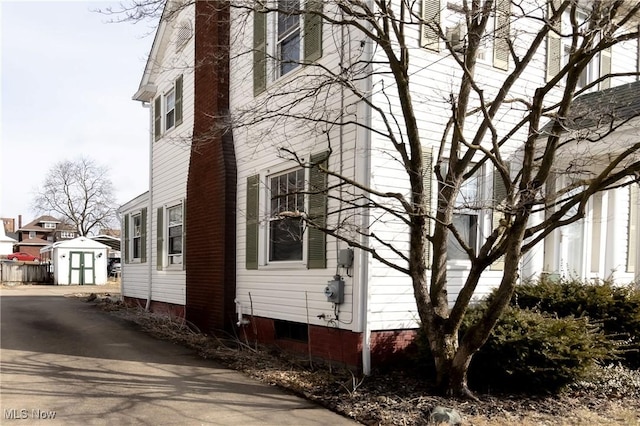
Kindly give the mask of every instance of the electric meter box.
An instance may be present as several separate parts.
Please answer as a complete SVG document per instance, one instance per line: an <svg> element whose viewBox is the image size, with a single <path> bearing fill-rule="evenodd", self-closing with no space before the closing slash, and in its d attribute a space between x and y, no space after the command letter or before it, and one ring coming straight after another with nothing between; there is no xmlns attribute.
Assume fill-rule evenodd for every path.
<svg viewBox="0 0 640 426"><path fill-rule="evenodd" d="M350 248L346 248L348 249L343 249L339 250L338 255L338 266L342 268L351 268L353 265L354 255L354 251Z"/></svg>
<svg viewBox="0 0 640 426"><path fill-rule="evenodd" d="M339 304L343 303L344 295L344 281L341 279L333 279L335 280L328 281L327 285L324 290L324 293L327 298L327 301L332 303Z"/></svg>

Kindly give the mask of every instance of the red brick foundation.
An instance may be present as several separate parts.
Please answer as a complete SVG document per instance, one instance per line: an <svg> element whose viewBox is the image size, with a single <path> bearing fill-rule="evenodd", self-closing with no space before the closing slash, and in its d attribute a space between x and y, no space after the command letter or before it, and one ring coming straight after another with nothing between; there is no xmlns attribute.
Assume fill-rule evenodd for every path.
<svg viewBox="0 0 640 426"><path fill-rule="evenodd" d="M171 318L178 318L185 319L185 307L182 305L178 305L164 302L152 301L149 308L151 312L165 315ZM124 304L129 307L137 307L143 309L146 307L146 299L134 298L125 296L123 299Z"/></svg>
<svg viewBox="0 0 640 426"><path fill-rule="evenodd" d="M260 317L244 318L249 320L249 324L241 326L238 332L238 336L263 344L276 347L285 351L333 362L360 369L362 365L363 334L335 328L312 325L308 325L308 342L304 342L285 338L277 338L273 319ZM391 330L389 331L373 331L371 337L371 359L373 368L379 368L403 362L413 350L416 330Z"/></svg>

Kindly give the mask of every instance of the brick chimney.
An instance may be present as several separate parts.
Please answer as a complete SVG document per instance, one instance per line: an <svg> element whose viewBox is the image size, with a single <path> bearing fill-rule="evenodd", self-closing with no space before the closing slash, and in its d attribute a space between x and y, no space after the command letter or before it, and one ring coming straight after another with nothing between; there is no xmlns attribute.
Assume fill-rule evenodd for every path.
<svg viewBox="0 0 640 426"><path fill-rule="evenodd" d="M231 132L221 132L217 117L226 117L229 109L229 7L224 1L195 2L196 12L195 23L194 122L193 137L187 183L185 252L186 282L186 318L202 329L212 332L216 330L230 330L234 322L236 281L236 159Z"/></svg>

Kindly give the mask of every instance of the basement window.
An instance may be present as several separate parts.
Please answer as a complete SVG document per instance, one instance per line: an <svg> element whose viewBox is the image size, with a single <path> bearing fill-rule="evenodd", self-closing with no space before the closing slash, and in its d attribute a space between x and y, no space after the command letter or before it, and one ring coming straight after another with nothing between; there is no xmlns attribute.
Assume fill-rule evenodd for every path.
<svg viewBox="0 0 640 426"><path fill-rule="evenodd" d="M274 320L275 336L276 339L288 339L297 341L302 342L308 342L308 326L307 324L288 321L282 320Z"/></svg>

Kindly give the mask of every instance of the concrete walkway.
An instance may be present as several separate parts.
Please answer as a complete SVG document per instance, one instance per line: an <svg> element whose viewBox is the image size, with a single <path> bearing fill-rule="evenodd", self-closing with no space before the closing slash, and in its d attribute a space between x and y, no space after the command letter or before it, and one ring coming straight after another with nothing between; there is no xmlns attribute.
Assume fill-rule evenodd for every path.
<svg viewBox="0 0 640 426"><path fill-rule="evenodd" d="M23 286L0 289L0 413L0 424L96 425L352 425L356 423L300 398L288 394L274 387L262 384L197 356L189 349L153 338L139 331L130 323L100 311L81 299L63 295L97 292L114 292L114 288L99 286Z"/></svg>

